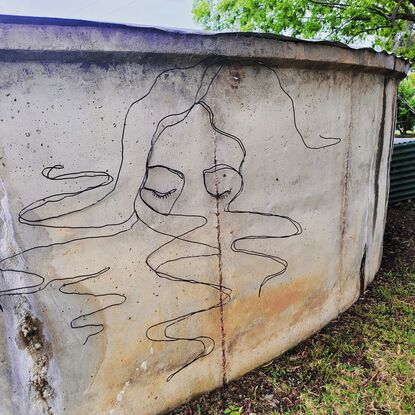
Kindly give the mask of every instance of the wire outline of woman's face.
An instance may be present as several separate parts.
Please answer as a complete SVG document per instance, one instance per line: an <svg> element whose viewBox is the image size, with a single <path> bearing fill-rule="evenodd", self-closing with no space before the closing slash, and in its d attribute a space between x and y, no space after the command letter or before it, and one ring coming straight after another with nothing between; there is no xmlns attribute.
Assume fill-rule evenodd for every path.
<svg viewBox="0 0 415 415"><path fill-rule="evenodd" d="M158 135L148 156L145 175L139 191L139 195L144 204L153 211L167 217L173 213L183 214L183 204L178 208L178 212L174 212L175 206L182 194L186 189L186 175L192 174L191 179L196 179L198 187L203 185L208 195L216 199L230 202L241 192L243 180L240 171L229 164L216 160L216 149L223 143L228 146L230 139L213 126L211 120L205 124L202 122L208 120L209 113L203 105L195 105L183 119L173 125L173 130L169 130L173 143L163 137L164 130ZM188 138L192 144L201 145L197 150L203 149L203 142L208 143L207 147L213 163L210 167L197 169L201 166L191 160L190 154L182 131L175 132L174 128L190 114L194 108L199 108L201 117L190 117L190 122L185 132L192 134L192 122L197 123L197 127L202 126L201 137L197 141L192 137ZM243 152L237 147L233 147L232 163L239 162L243 157ZM171 167L171 163L178 157L182 158L177 164L182 165L180 169ZM194 192L194 187L187 192ZM194 195L190 195L194 203ZM191 214L196 214L196 212L187 212ZM203 200L198 201L203 205ZM172 151L174 146L176 151ZM200 180L195 176L200 176Z"/></svg>

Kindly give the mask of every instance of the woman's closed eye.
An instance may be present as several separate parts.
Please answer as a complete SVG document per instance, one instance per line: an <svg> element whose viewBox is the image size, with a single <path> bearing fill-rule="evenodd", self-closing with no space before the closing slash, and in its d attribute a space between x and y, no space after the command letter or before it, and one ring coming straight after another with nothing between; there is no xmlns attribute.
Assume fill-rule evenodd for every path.
<svg viewBox="0 0 415 415"><path fill-rule="evenodd" d="M228 165L224 164L217 164L203 171L203 178L206 191L212 196L218 199L225 199L230 196L235 197L242 188L242 177L239 171Z"/></svg>
<svg viewBox="0 0 415 415"><path fill-rule="evenodd" d="M183 173L165 166L159 165L155 165L147 167L147 170L144 182L140 191L140 196L144 203L154 211L161 214L166 215L170 214L177 200L180 196L184 186L185 181Z"/></svg>
<svg viewBox="0 0 415 415"><path fill-rule="evenodd" d="M174 188L166 192L161 192L154 189L145 189L151 191L154 197L161 199L166 199L168 198L175 193L177 189Z"/></svg>
<svg viewBox="0 0 415 415"><path fill-rule="evenodd" d="M232 192L232 188L229 189L218 194L217 195L218 198L223 199L228 197Z"/></svg>

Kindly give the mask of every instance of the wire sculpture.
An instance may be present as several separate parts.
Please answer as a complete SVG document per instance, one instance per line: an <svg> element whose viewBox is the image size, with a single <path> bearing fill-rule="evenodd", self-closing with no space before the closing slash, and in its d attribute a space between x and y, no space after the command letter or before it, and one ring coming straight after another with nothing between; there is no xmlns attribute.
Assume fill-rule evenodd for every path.
<svg viewBox="0 0 415 415"><path fill-rule="evenodd" d="M197 352L167 377L167 381L198 360L211 354L215 347L214 338L205 335L187 336L177 334L177 326L195 316L217 309L222 310L232 299L232 288L223 285L222 276L217 283L183 275L179 276L169 272L168 267L183 260L211 257L220 258L222 249L219 239L216 245L192 239L194 232L203 228L209 222L206 216L180 212L176 210L177 203L186 187L186 174L166 164L153 163L155 149L163 134L183 122L196 110L201 111L208 117L210 127L222 141L229 140L237 148L239 163L235 165L219 162L215 152L213 165L201 171L205 190L217 203L221 203L225 213L248 219L252 217L264 220L280 219L289 224L292 231L281 235L265 234L244 235L233 239L230 248L234 253L262 258L276 264L278 270L263 277L258 286L259 298L268 283L286 272L288 263L284 258L258 250L243 248L244 242L253 243L273 239L289 238L302 234L301 224L288 216L254 210L235 209L234 204L244 190L244 168L247 152L242 139L219 128L215 121L215 114L206 99L213 84L223 70L235 61L210 57L187 67L177 67L165 70L158 74L146 94L130 104L124 118L120 146L120 160L115 177L104 171L82 171L67 173L58 173L65 168L59 164L43 169L42 176L47 180L68 182L86 179L94 183L77 191L60 193L42 197L23 208L18 215L18 222L24 225L62 230L66 229L77 232L78 236L61 241L43 245L36 245L0 259L0 273L11 276L16 275L38 282L0 290L0 297L35 294L45 289L53 283L58 283L60 292L65 295L87 296L110 299L110 304L87 313L81 313L70 321L71 329L91 329L84 342L104 331L104 324L88 322L88 318L111 308L120 306L128 300L126 294L117 292L89 293L78 290L76 284L104 277L110 269L110 265L89 274L61 277L51 277L12 265L30 251L39 251L61 245L69 245L79 241L113 237L130 231L139 223L169 239L149 254L145 260L149 268L159 278L173 282L202 286L218 294L217 301L204 307L157 323L147 328L146 335L149 340L155 342L185 342L197 345ZM100 224L73 224L73 218L82 212L87 212L110 198L118 187L125 168L126 146L125 138L129 115L133 107L148 98L158 82L170 74L196 69L201 70L201 77L190 103L187 107L159 119L152 136L146 160L144 177L133 195L129 214L122 220ZM288 98L292 112L292 123L303 145L308 149L322 149L338 144L342 139L319 136L324 142L318 146L308 144L297 124L297 115L294 100L283 86L277 70L260 61L237 62L258 67L265 71L270 71L284 95ZM173 223L178 217L182 220L199 220L199 224L186 229L176 229L157 227L147 219L144 210ZM158 259L178 244L201 248L201 253ZM82 202L84 196L105 189L105 193L93 202ZM78 201L78 208L70 207L72 201ZM41 214L52 207L52 213Z"/></svg>

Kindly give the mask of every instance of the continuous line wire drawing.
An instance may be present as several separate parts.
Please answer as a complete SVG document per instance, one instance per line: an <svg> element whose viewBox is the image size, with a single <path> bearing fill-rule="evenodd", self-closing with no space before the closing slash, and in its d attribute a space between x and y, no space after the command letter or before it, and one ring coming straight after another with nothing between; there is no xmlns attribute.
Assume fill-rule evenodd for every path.
<svg viewBox="0 0 415 415"><path fill-rule="evenodd" d="M184 342L196 345L198 350L167 377L167 381L198 360L211 354L215 347L215 339L205 335L184 336L177 333L177 327L190 318L225 306L232 300L232 289L220 283L214 283L185 276L176 276L164 269L170 265L183 260L221 256L221 247L192 239L190 235L207 224L208 218L202 215L185 214L173 211L186 186L186 175L171 166L152 163L154 149L163 133L185 121L195 108L201 109L207 114L211 128L223 139L233 141L238 149L241 162L236 166L217 162L215 154L214 165L201 171L206 192L217 200L224 201L224 213L244 217L253 217L263 221L279 218L290 224L293 231L282 235L259 234L241 236L234 239L229 248L237 254L253 256L274 262L278 267L277 271L264 277L257 289L260 298L266 284L285 273L289 262L280 256L268 254L258 249L242 247L245 243L254 244L259 241L289 238L299 235L303 232L300 223L286 215L250 210L237 209L232 206L244 190L244 168L247 152L242 139L219 128L215 121L215 113L206 101L209 91L223 69L236 61L220 58L207 58L192 65L167 69L157 75L146 94L131 103L125 114L120 144L120 160L115 177L106 172L91 170L57 174L65 167L60 164L45 168L42 172L44 178L51 181L75 181L79 179L87 179L97 182L74 192L65 192L43 197L29 204L18 213L18 222L26 226L56 229L70 229L78 232L80 236L60 242L34 246L0 259L0 273L38 279L38 283L0 290L0 297L35 294L45 289L53 283L58 283L60 292L65 295L87 296L111 299L111 304L87 313L82 313L70 321L71 329L89 328L92 332L86 337L84 344L104 330L104 324L87 322L88 318L111 308L120 306L128 300L124 293L87 293L76 290L76 284L104 276L110 269L110 265L93 273L50 279L40 274L6 265L15 259L23 257L29 252L73 243L79 241L113 237L131 231L139 222L158 234L165 236L168 240L151 252L145 259L145 263L158 278L177 283L199 285L218 293L218 301L204 307L154 324L147 328L145 337L154 342ZM64 223L65 218L76 218L76 214L98 205L111 196L117 188L123 171L126 148L125 138L128 117L133 107L148 97L162 77L175 71L186 71L198 67L202 68L202 74L190 106L162 117L155 126L146 160L145 173L140 185L135 191L130 214L123 220L95 225L80 225ZM272 73L291 106L293 124L303 145L310 150L324 149L338 144L342 139L320 136L325 142L320 147L309 144L298 127L295 101L283 86L277 70L260 61L238 61L238 64L257 66ZM110 189L93 202L85 204L80 207L40 217L39 212L42 208L85 195L106 187ZM199 224L187 229L175 232L159 229L145 220L145 216L140 209L148 209L155 214L171 220L199 220ZM161 261L157 257L178 242L190 247L201 247L210 253L178 256ZM151 176L161 174L171 178L175 185L167 191L151 186ZM37 213L37 218L30 218L33 213Z"/></svg>

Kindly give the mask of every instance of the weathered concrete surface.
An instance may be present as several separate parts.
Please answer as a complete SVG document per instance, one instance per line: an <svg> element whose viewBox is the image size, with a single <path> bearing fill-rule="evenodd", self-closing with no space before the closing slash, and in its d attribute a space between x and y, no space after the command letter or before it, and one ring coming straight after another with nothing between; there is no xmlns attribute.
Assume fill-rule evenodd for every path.
<svg viewBox="0 0 415 415"><path fill-rule="evenodd" d="M403 76L406 64L392 56L331 45L231 34L205 36L143 28L48 20L18 21L3 17L0 27L0 154L1 160L0 331L0 414L155 414L239 376L308 337L352 304L379 268L388 189L388 169L398 79Z"/></svg>

